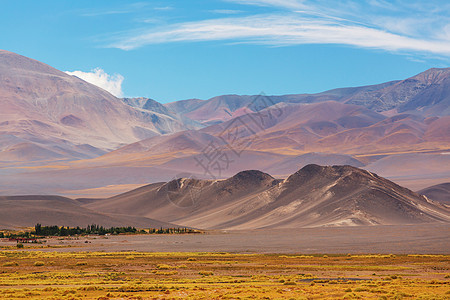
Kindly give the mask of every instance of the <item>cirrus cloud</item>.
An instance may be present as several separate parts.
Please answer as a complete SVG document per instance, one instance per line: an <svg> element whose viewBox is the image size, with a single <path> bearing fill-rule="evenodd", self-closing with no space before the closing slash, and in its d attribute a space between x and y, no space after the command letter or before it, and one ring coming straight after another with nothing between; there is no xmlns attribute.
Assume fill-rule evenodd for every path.
<svg viewBox="0 0 450 300"><path fill-rule="evenodd" d="M163 26L155 26L112 34L106 46L126 50L131 50L148 45L178 42L222 41L233 43L247 43L277 46L285 46L305 44L333 44L348 45L361 48L377 49L410 55L412 54L437 56L447 59L450 55L450 41L447 29L450 23L450 18L447 13L450 6L435 0L425 3L418 0L396 0L389 2L383 0L339 1L331 5L329 0L224 0L222 1L243 5L264 6L265 13L260 13L238 17L216 18L168 24Z"/></svg>
<svg viewBox="0 0 450 300"><path fill-rule="evenodd" d="M416 38L389 32L385 30L366 26L346 20L339 20L328 18L318 18L299 13L295 14L261 15L237 18L227 18L190 22L176 24L161 28L153 29L138 33L134 33L129 36L123 36L109 46L125 50L129 50L152 44L175 42L217 41L224 40L246 43L253 43L277 46L283 46L303 44L342 44L365 48L380 49L391 51L411 51L450 56L450 41L443 39L428 39Z"/></svg>
<svg viewBox="0 0 450 300"><path fill-rule="evenodd" d="M108 75L103 69L99 68L95 68L89 72L77 71L65 71L65 73L70 75L75 76L83 80L99 87L107 91L113 95L117 97L123 97L122 84L124 77L119 74Z"/></svg>

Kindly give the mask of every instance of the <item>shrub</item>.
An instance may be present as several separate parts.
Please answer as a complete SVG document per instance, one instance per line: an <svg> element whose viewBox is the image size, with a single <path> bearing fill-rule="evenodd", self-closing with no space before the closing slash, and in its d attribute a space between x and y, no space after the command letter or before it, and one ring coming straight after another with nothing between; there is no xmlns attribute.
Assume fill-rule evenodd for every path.
<svg viewBox="0 0 450 300"><path fill-rule="evenodd" d="M209 276L213 275L213 272L209 271L200 271L199 274L205 276Z"/></svg>
<svg viewBox="0 0 450 300"><path fill-rule="evenodd" d="M156 268L160 270L165 270L176 269L176 267L175 266L171 266L166 264L158 264Z"/></svg>
<svg viewBox="0 0 450 300"><path fill-rule="evenodd" d="M88 287L83 287L79 288L79 290L86 291L95 291L99 289L95 286L86 286Z"/></svg>
<svg viewBox="0 0 450 300"><path fill-rule="evenodd" d="M18 266L18 263L16 262L7 262L2 265L5 267Z"/></svg>
<svg viewBox="0 0 450 300"><path fill-rule="evenodd" d="M71 294L76 294L76 290L64 290L62 294L63 295L65 296Z"/></svg>
<svg viewBox="0 0 450 300"><path fill-rule="evenodd" d="M24 248L24 245L21 243L17 243L16 247L19 248Z"/></svg>
<svg viewBox="0 0 450 300"><path fill-rule="evenodd" d="M36 261L34 264L34 266L43 266L46 264L42 261Z"/></svg>
<svg viewBox="0 0 450 300"><path fill-rule="evenodd" d="M153 272L152 270L152 274L153 273L156 275L164 275L168 276L171 275L175 275L179 273L176 271L157 271Z"/></svg>

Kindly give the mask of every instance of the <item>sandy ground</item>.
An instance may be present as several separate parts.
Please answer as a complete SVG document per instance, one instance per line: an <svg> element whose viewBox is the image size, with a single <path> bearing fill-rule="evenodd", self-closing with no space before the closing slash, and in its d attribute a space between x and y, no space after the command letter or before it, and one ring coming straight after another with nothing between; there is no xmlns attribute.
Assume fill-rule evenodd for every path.
<svg viewBox="0 0 450 300"><path fill-rule="evenodd" d="M427 254L450 254L450 224L435 224L434 225L406 226L371 226L298 229L210 232L203 234L177 235L128 235L101 237L82 237L70 240L62 240L55 238L49 239L45 245L56 245L64 247L37 249L45 251L124 251L177 252L209 252L220 251L246 253L387 253L400 254L404 253ZM0 246L15 246L14 242L1 241Z"/></svg>

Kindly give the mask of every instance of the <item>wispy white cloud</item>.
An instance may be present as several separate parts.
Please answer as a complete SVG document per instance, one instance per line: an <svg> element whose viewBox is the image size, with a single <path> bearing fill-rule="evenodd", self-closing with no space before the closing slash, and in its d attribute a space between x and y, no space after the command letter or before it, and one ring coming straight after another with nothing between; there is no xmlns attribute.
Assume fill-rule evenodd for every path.
<svg viewBox="0 0 450 300"><path fill-rule="evenodd" d="M122 83L124 79L123 75L117 74L111 75L107 74L104 70L100 68L96 68L89 72L77 71L66 71L67 74L78 77L109 92L117 97L123 97L122 87Z"/></svg>
<svg viewBox="0 0 450 300"><path fill-rule="evenodd" d="M272 6L274 9L278 8L282 8L294 11L299 11L320 17L338 20L345 20L363 24L368 27L376 28L381 30L417 38L431 38L441 35L439 34L446 25L450 24L450 2L445 0L430 0L426 1L420 0L345 0L338 1L320 0L223 0L225 1L243 4Z"/></svg>
<svg viewBox="0 0 450 300"><path fill-rule="evenodd" d="M342 44L368 48L383 49L391 51L410 51L429 52L442 55L450 55L450 41L419 39L392 33L382 30L342 21L322 18L300 17L294 13L287 15L261 15L237 18L227 18L175 24L167 27L150 30L122 38L109 46L126 50L130 50L150 44L156 44L174 42L186 42L220 40L235 40L248 43L257 43L278 46L283 46L301 44Z"/></svg>
<svg viewBox="0 0 450 300"><path fill-rule="evenodd" d="M220 41L243 43L256 43L277 46L283 46L303 44L338 44L406 53L410 55L415 52L424 55L436 55L450 57L450 45L449 30L450 18L446 12L448 5L439 5L432 0L425 4L418 0L373 0L357 1L353 0L337 1L331 6L328 0L223 0L227 2L232 2L241 4L273 7L273 12L248 16L219 18L173 24L131 31L115 35L108 46L128 50L138 48L146 45L176 42Z"/></svg>
<svg viewBox="0 0 450 300"><path fill-rule="evenodd" d="M163 6L161 7L156 7L152 8L155 10L159 10L163 11L168 10L172 10L175 8L171 6Z"/></svg>
<svg viewBox="0 0 450 300"><path fill-rule="evenodd" d="M150 24L158 24L163 23L166 21L162 18L155 17L153 18L148 18L142 19L138 19L137 22L145 23Z"/></svg>

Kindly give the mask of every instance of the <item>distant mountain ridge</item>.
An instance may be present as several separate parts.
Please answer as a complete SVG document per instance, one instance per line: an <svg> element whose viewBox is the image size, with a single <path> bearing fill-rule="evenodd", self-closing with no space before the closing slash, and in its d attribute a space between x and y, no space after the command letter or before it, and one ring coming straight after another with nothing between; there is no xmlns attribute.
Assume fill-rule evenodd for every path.
<svg viewBox="0 0 450 300"><path fill-rule="evenodd" d="M361 105L376 111L385 111L395 109L400 113L414 111L426 116L444 116L450 114L450 68L443 68L441 69L433 68L407 79L397 82L392 85L377 91L367 92L353 96L349 100L345 101L347 103Z"/></svg>
<svg viewBox="0 0 450 300"><path fill-rule="evenodd" d="M253 95L224 95L215 97L208 100L191 99L172 102L164 105L176 112L182 113L191 118L208 125L223 122L239 115L239 111L248 106L258 97L268 97L273 104L282 103L314 103L332 101L363 106L376 112L383 112L395 110L399 113L414 112L427 117L432 116L444 116L450 114L450 68L433 68L407 79L388 82L380 84L358 87L335 89L315 94L297 94L277 96Z"/></svg>

